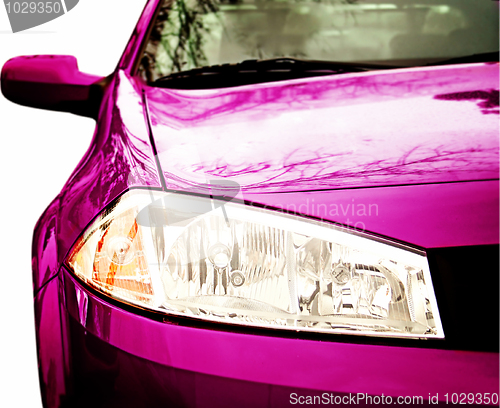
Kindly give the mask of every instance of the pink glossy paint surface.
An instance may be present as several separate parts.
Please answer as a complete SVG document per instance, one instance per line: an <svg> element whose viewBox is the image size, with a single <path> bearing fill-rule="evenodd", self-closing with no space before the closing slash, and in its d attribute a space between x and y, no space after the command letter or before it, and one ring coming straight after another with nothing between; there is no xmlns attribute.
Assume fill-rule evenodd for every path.
<svg viewBox="0 0 500 408"><path fill-rule="evenodd" d="M32 253L33 285L33 290L36 294L45 282L57 274L60 266L58 262L57 255L58 246L57 241L57 227L59 207L59 200L56 198L47 208L38 221L33 234Z"/></svg>
<svg viewBox="0 0 500 408"><path fill-rule="evenodd" d="M59 407L64 397L68 392L67 383L67 376L70 370L69 363L71 361L70 350L66 342L67 338L64 333L66 328L62 313L64 309L61 299L61 293L58 279L53 279L43 286L34 298L35 316L35 323L37 342L37 349L40 385L42 397L48 407Z"/></svg>
<svg viewBox="0 0 500 408"><path fill-rule="evenodd" d="M58 224L57 235L59 248L57 253L59 265L62 263L71 246L85 229L88 223L115 198L128 188L135 186L162 187L157 171L153 151L144 121L144 117L141 98L134 89L130 78L121 70L108 86L93 140L89 149L70 178L59 197L59 216L62 221Z"/></svg>
<svg viewBox="0 0 500 408"><path fill-rule="evenodd" d="M150 88L146 89L153 133L167 188L203 191L209 178L229 179L240 184L243 193L287 191L458 181L498 178L499 123L498 118L498 64L476 64L470 65L421 68L302 79L224 89L191 91ZM491 96L492 107L484 107L485 100ZM466 92L483 91L467 97Z"/></svg>
<svg viewBox="0 0 500 408"><path fill-rule="evenodd" d="M6 62L2 68L1 75L1 90L3 95L11 101L21 105L52 110L70 112L89 117L96 118L99 105L101 101L101 86L106 82L105 78L83 73L79 71L76 58L68 55L35 55L33 56L24 56L13 58Z"/></svg>
<svg viewBox="0 0 500 408"><path fill-rule="evenodd" d="M118 66L125 72L133 74L135 67L134 65L140 57L142 50L142 45L146 39L147 33L149 28L150 22L162 0L149 0L146 4L135 28L131 36Z"/></svg>
<svg viewBox="0 0 500 408"><path fill-rule="evenodd" d="M102 78L102 77L83 73L78 70L77 61L74 56L66 55L34 55L30 56L23 56L14 58L6 62L3 67L3 73L6 79L17 81L26 81L57 84L64 83L85 86L91 85Z"/></svg>

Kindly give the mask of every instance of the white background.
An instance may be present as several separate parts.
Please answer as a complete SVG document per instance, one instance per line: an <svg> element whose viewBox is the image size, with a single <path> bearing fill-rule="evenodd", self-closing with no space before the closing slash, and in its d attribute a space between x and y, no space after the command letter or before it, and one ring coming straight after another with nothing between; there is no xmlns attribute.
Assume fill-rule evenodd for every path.
<svg viewBox="0 0 500 408"><path fill-rule="evenodd" d="M20 407L37 408L41 406L36 357L31 266L31 242L34 225L45 208L59 192L88 147L96 123L92 120L70 114L52 112L22 107L9 102L0 94L0 144L1 214L0 243L2 264L0 270L0 407ZM80 71L105 76L113 71L122 53L145 4L146 0L81 0L76 7L61 17L40 26L18 33L12 34L5 7L0 3L0 67L13 56L37 54L69 54L77 57Z"/></svg>

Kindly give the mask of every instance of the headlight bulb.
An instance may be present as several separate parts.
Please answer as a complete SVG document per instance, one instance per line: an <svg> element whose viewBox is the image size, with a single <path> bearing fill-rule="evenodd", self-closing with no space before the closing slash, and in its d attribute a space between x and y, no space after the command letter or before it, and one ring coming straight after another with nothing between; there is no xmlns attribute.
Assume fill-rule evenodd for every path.
<svg viewBox="0 0 500 408"><path fill-rule="evenodd" d="M216 268L221 269L225 268L229 265L231 258L231 254L229 248L225 245L221 243L217 243L210 247L208 252L209 258L211 262Z"/></svg>

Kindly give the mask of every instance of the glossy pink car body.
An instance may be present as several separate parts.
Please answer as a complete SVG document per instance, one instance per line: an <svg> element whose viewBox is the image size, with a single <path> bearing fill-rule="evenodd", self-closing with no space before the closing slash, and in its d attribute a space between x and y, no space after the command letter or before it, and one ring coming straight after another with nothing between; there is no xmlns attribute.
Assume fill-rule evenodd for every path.
<svg viewBox="0 0 500 408"><path fill-rule="evenodd" d="M427 404L432 396L444 404L453 393L498 394L498 308L498 276L499 210L498 192L498 63L464 64L325 76L210 90L176 90L151 87L134 75L136 62L159 0L149 1L118 67L108 79L75 73L73 58L55 74L48 57L37 57L48 64L31 86L51 90L52 100L26 101L20 96L30 74L29 56L7 62L2 73L2 92L19 103L83 114L98 119L93 143L59 195L49 206L36 226L33 244L33 270L39 366L43 400L46 407L100 406L277 407L293 405L298 396L345 397L355 395L360 405L370 405L369 396L422 397ZM446 337L442 342L370 340L341 336L308 336L203 325L146 312L107 299L82 283L63 266L66 256L84 229L112 200L131 188L151 188L209 195L211 178L232 180L241 186L238 199L364 230L427 250ZM479 279L485 306L478 315L468 303L470 285ZM67 103L66 93L80 96Z"/></svg>

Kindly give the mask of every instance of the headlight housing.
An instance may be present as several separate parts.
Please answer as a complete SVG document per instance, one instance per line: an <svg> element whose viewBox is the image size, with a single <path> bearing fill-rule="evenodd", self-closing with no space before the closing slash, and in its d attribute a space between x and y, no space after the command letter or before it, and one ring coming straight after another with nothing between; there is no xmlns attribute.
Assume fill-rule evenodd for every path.
<svg viewBox="0 0 500 408"><path fill-rule="evenodd" d="M128 303L169 314L250 326L305 331L419 338L444 338L426 256L422 251L328 223L241 204L188 195L145 190L131 190L117 199L93 222L71 250L66 264L76 276L102 293Z"/></svg>

